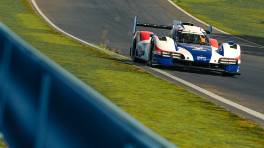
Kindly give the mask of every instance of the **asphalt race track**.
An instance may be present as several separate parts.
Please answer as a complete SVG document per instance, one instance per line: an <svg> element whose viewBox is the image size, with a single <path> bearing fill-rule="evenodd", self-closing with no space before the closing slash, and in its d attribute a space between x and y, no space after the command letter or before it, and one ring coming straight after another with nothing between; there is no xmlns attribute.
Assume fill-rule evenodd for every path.
<svg viewBox="0 0 264 148"><path fill-rule="evenodd" d="M129 46L131 39L131 35L133 18L136 14L142 22L164 24L171 24L173 20L179 20L192 22L199 26L206 28L204 25L196 21L177 9L166 0L36 0L36 2L45 15L56 25L65 31L83 40L96 44L105 44L110 47L116 49L123 55L128 55L129 51ZM264 114L264 48L250 42L236 38L233 39L242 45L242 60L241 71L242 75L233 77L226 77L212 73L206 73L199 71L181 71L173 69L166 69L164 70L176 76L193 83L199 86L242 105ZM220 32L214 31L215 37L218 39L223 40L223 38L233 38L229 36L221 34ZM161 31L157 31L157 32L162 34Z"/></svg>

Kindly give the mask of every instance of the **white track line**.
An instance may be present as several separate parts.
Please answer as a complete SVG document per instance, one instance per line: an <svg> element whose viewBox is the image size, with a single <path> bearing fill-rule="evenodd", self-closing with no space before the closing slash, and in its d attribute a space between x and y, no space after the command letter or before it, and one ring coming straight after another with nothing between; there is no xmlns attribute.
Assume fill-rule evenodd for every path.
<svg viewBox="0 0 264 148"><path fill-rule="evenodd" d="M262 49L264 48L264 46L254 46L246 44L240 44L242 43L239 44L240 46L249 47Z"/></svg>
<svg viewBox="0 0 264 148"><path fill-rule="evenodd" d="M102 51L110 55L115 55L119 57L127 59L128 58L122 55L118 54L117 54L113 52L107 50L96 45L85 41L79 38L78 38L71 34L66 32L53 23L41 10L38 6L36 2L34 1L36 0L31 0L31 2L33 5L33 6L39 14L40 15L41 15L46 22L52 27L59 32L60 32L71 38L89 46L100 50L101 51Z"/></svg>
<svg viewBox="0 0 264 148"><path fill-rule="evenodd" d="M87 42L72 35L64 31L53 23L50 19L48 19L38 6L35 1L36 0L31 0L31 4L32 3L34 7L37 11L44 19L46 22L49 22L47 23L58 31L70 37L71 38L72 38L79 41L80 42L84 44L86 44L92 47L97 48L99 47L95 45Z"/></svg>
<svg viewBox="0 0 264 148"><path fill-rule="evenodd" d="M48 23L51 26L58 31L82 43L92 47L101 51L107 52L105 53L111 55L116 55L115 53L111 54L110 51L106 51L106 50L95 45L91 43L89 43L70 34L64 31L60 28L57 26L47 18L38 6L35 0L30 0L33 5L33 6L37 11ZM153 135L152 137L160 139L161 142L164 143L168 143L165 139L148 128L147 128L139 122L133 118L130 118L130 116L127 117L127 114L121 112L121 114L125 114L122 116L126 117L126 119L130 120L131 123L137 126L143 131L149 135ZM123 58L128 59L127 57L118 54L119 57ZM168 145L170 147L175 147L174 145L169 143ZM1 133L0 131L0 135L1 137Z"/></svg>
<svg viewBox="0 0 264 148"><path fill-rule="evenodd" d="M214 99L224 103L237 109L247 113L253 116L262 120L264 120L264 114L262 114L260 113L243 106L226 99L211 92L193 84L189 82L177 77L170 74L162 70L152 68L152 70L157 72L161 74L179 82L202 93ZM36 3L35 0L31 0L32 3L35 8L42 17L54 28L60 32L82 43L88 45L97 49L105 51L103 50L105 49L100 48L97 46L93 44L87 42L72 35L64 31L49 20L40 9ZM128 58L126 57L121 55L121 57L123 57Z"/></svg>
<svg viewBox="0 0 264 148"><path fill-rule="evenodd" d="M169 2L170 3L178 9L190 17L199 22L206 25L207 26L209 26L209 24L203 21L192 15L186 11L176 4L171 0L168 0ZM264 46L253 42L240 37L235 37L237 38L244 41L257 45L259 48L264 48ZM214 28L214 29L224 34L226 34L231 35L231 34L215 27Z"/></svg>
<svg viewBox="0 0 264 148"><path fill-rule="evenodd" d="M198 86L182 79L178 77L172 75L167 72L164 71L159 69L153 68L151 68L152 70L164 75L185 85L202 93L212 98L228 105L233 107L237 109L245 112L249 114L262 120L264 120L264 114L260 113L248 108L236 103L226 99L209 91Z"/></svg>

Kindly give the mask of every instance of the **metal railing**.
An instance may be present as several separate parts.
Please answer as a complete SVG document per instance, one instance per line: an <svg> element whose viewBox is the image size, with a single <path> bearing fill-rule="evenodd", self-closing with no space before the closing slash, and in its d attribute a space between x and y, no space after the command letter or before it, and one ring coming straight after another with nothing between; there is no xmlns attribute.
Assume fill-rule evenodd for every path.
<svg viewBox="0 0 264 148"><path fill-rule="evenodd" d="M38 148L45 147L51 148L68 147L124 147L128 148L135 147L174 147L174 146L139 123L102 96L67 72L59 66L51 61L29 45L23 41L3 25L0 24L0 129L3 133L6 141L10 147L34 147Z"/></svg>

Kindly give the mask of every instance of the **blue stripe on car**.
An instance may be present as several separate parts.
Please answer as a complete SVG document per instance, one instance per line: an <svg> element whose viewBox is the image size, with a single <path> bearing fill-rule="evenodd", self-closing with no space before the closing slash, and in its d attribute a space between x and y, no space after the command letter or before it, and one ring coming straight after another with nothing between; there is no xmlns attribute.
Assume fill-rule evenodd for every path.
<svg viewBox="0 0 264 148"><path fill-rule="evenodd" d="M179 45L178 43L178 47L184 48L189 51L192 55L195 62L200 62L209 63L211 59L212 55L212 48L210 46L202 45L188 44L184 43L180 43Z"/></svg>
<svg viewBox="0 0 264 148"><path fill-rule="evenodd" d="M157 64L165 66L173 66L174 65L173 60L173 58L169 57L163 57L159 55L155 55L155 57L154 57L157 63Z"/></svg>
<svg viewBox="0 0 264 148"><path fill-rule="evenodd" d="M234 72L232 73L239 72L240 66L238 65L226 65L224 68L225 71L230 72Z"/></svg>

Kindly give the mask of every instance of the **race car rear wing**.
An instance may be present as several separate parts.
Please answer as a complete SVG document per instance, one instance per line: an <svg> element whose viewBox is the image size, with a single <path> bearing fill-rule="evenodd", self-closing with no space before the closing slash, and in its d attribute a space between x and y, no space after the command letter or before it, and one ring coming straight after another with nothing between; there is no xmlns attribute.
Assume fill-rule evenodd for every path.
<svg viewBox="0 0 264 148"><path fill-rule="evenodd" d="M142 23L138 23L137 18L137 16L135 16L134 19L133 28L133 32L132 30L133 34L137 31L137 27L145 27L152 28L163 29L170 30L174 27L171 25L160 25L154 24Z"/></svg>

